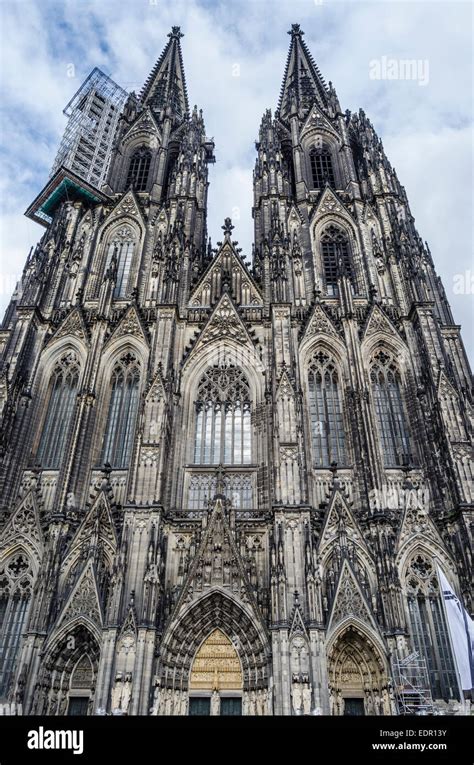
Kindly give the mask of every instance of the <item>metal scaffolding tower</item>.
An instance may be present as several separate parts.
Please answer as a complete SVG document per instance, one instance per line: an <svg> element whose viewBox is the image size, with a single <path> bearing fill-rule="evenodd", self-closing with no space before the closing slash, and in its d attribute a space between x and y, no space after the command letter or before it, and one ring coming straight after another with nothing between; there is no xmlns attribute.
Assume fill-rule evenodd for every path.
<svg viewBox="0 0 474 765"><path fill-rule="evenodd" d="M418 652L414 652L403 659L393 659L392 664L395 695L397 702L399 715L426 715L435 713L426 663L426 660Z"/></svg>
<svg viewBox="0 0 474 765"><path fill-rule="evenodd" d="M98 68L94 68L87 78L64 109L64 113L69 119L50 174L51 178L61 166L66 167L98 189L105 182L115 134L120 115L128 94Z"/></svg>

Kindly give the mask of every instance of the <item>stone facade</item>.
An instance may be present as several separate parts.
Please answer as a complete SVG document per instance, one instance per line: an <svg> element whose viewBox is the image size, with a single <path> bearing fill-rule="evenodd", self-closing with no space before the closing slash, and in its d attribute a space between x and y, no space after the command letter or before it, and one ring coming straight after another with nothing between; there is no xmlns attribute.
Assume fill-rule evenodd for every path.
<svg viewBox="0 0 474 765"><path fill-rule="evenodd" d="M207 138L201 112L189 111L178 28L174 29L140 96L130 95L118 126L107 183L94 202L77 188L55 205L53 220L29 257L0 334L4 362L0 380L1 444L0 616L3 620L1 695L28 714L105 713L130 714L395 714L392 661L425 649L434 700L455 710L458 694L436 576L437 562L469 608L471 560L469 533L474 499L469 423L472 417L471 376L462 342L429 251L417 233L405 193L366 114L342 113L333 85L326 85L304 42L302 31L294 24L278 110L262 116L254 175L255 242L251 268L242 256L228 218L216 248L206 238L208 163L213 161L213 141Z"/></svg>

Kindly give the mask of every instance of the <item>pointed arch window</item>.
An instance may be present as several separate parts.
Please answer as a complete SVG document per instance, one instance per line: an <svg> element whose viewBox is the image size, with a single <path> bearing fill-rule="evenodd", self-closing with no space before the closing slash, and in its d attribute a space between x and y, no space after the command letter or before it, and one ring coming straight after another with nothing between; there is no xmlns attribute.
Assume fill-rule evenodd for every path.
<svg viewBox="0 0 474 765"><path fill-rule="evenodd" d="M410 632L414 648L426 661L433 698L446 700L459 698L458 685L445 616L437 576L432 562L425 555L417 554L408 565L405 579L410 627Z"/></svg>
<svg viewBox="0 0 474 765"><path fill-rule="evenodd" d="M127 352L114 367L111 379L111 389L105 437L102 458L102 463L109 463L113 468L124 469L129 466L132 452L139 397L140 369L137 359L131 354Z"/></svg>
<svg viewBox="0 0 474 765"><path fill-rule="evenodd" d="M79 377L79 365L75 354L71 352L64 355L56 366L51 377L49 398L36 457L40 465L45 468L58 469L61 465L74 412L75 404L77 397Z"/></svg>
<svg viewBox="0 0 474 765"><path fill-rule="evenodd" d="M342 398L337 370L331 358L322 351L314 355L310 363L308 372L309 402L313 456L315 467L329 467L334 461L340 466L345 464L345 435L342 408Z"/></svg>
<svg viewBox="0 0 474 765"><path fill-rule="evenodd" d="M29 559L22 553L18 553L9 558L0 569L0 697L6 697L14 673L15 665L23 631L25 628L31 596L33 575Z"/></svg>
<svg viewBox="0 0 474 765"><path fill-rule="evenodd" d="M385 467L392 467L401 466L410 462L410 446L408 428L402 398L400 376L396 365L391 357L381 350L374 358L371 368L370 376L377 423Z"/></svg>
<svg viewBox="0 0 474 765"><path fill-rule="evenodd" d="M333 225L329 225L324 231L321 238L321 252L326 292L330 296L337 296L339 292L338 282L338 278L342 275L348 276L351 281L353 281L352 266L348 239L344 231Z"/></svg>
<svg viewBox="0 0 474 765"><path fill-rule="evenodd" d="M326 146L312 148L309 155L310 160L312 187L315 189L323 189L327 182L332 188L335 188L335 179L330 149Z"/></svg>
<svg viewBox="0 0 474 765"><path fill-rule="evenodd" d="M146 191L147 188L149 172L151 163L151 151L145 147L141 147L133 153L131 158L127 177L126 186L127 190L131 186L133 186L134 190L139 192Z"/></svg>
<svg viewBox="0 0 474 765"><path fill-rule="evenodd" d="M215 464L249 464L251 460L251 408L250 391L247 379L239 368L231 366L216 366L209 368L199 383L197 399L195 407L196 419L194 445L194 464L210 465Z"/></svg>
<svg viewBox="0 0 474 765"><path fill-rule="evenodd" d="M105 270L105 276L113 279L114 283L113 298L124 298L127 293L132 262L136 241L135 231L129 226L123 226L115 231L113 237L108 246L107 256Z"/></svg>

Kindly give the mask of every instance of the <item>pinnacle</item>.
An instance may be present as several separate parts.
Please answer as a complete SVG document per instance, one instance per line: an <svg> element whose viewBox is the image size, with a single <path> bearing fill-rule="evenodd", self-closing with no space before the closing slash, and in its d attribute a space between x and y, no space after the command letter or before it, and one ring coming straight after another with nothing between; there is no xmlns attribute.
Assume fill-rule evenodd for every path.
<svg viewBox="0 0 474 765"><path fill-rule="evenodd" d="M184 36L179 26L173 26L171 31L168 35L169 40L146 81L140 94L140 99L143 105L150 105L153 111L159 113L165 110L171 110L173 116L179 120L188 115L189 109L180 40Z"/></svg>
<svg viewBox="0 0 474 765"><path fill-rule="evenodd" d="M303 39L304 33L301 29L299 24L293 24L288 33L291 37L291 42L285 69L278 107L279 114L285 121L292 113L296 113L300 109L307 110L315 101L325 110L328 106L328 88L310 52Z"/></svg>

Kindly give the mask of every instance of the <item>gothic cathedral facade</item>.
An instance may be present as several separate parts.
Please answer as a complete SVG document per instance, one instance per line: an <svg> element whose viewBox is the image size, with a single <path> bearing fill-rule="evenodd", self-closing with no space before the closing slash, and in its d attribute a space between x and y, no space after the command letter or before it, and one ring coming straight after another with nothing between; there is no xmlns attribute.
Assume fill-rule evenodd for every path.
<svg viewBox="0 0 474 765"><path fill-rule="evenodd" d="M462 342L429 250L416 231L406 195L366 114L342 112L334 87L323 80L297 25L293 25L278 109L265 112L260 127L253 178L255 243L250 267L234 240L232 220L224 220L222 240L213 249L206 230L208 166L215 159L200 111L188 107L179 28L175 28L139 96L129 95L119 121L106 185L96 189L63 168L51 179L31 209L43 212L44 236L29 256L0 333L3 361L1 377L0 698L28 714L228 715L397 714L393 663L415 654L423 659L433 702L454 713L461 701L436 572L438 564L469 609L471 561L469 532L474 501L469 422L472 417L471 374Z"/></svg>

